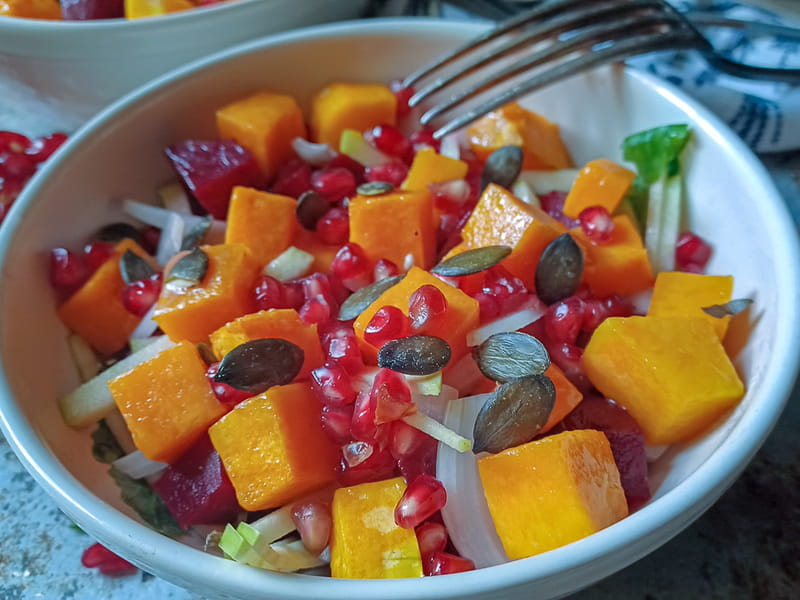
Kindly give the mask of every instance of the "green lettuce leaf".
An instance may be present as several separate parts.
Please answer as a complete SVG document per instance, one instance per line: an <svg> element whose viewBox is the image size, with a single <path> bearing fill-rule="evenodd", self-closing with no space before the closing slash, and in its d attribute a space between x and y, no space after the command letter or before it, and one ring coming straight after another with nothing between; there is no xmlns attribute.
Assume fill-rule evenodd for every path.
<svg viewBox="0 0 800 600"><path fill-rule="evenodd" d="M679 157L690 137L689 125L684 124L663 126L633 134L625 139L623 143L623 155L625 159L635 164L639 175L642 179L644 184L650 185L664 175L671 176L680 173Z"/></svg>
<svg viewBox="0 0 800 600"><path fill-rule="evenodd" d="M152 489L144 479L134 479L112 466L109 472L121 490L121 498L129 506L146 522L156 531L173 538L183 535L185 531L181 528L170 513L161 499Z"/></svg>
<svg viewBox="0 0 800 600"><path fill-rule="evenodd" d="M104 419L99 421L97 429L92 434L93 441L92 450L93 457L98 461L107 464L111 464L116 460L124 456L124 452Z"/></svg>

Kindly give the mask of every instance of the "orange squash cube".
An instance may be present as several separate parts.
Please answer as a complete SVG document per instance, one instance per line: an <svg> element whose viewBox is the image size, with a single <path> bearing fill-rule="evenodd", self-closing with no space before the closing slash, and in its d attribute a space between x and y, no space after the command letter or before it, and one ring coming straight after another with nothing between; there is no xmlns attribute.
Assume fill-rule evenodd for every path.
<svg viewBox="0 0 800 600"><path fill-rule="evenodd" d="M648 314L655 316L693 316L706 319L714 328L721 341L724 337L731 317L716 318L704 312L702 308L729 302L732 298L733 288L733 277L708 275L678 272L662 272L657 275Z"/></svg>
<svg viewBox="0 0 800 600"><path fill-rule="evenodd" d="M324 357L315 324L305 325L294 309L274 309L266 311L261 311L240 317L228 323L211 334L210 338L213 350L219 360L236 347L251 340L269 338L284 339L300 347L304 352L304 361L303 366L297 377L298 380L307 379L311 371L324 363Z"/></svg>
<svg viewBox="0 0 800 600"><path fill-rule="evenodd" d="M302 111L292 96L266 91L261 91L216 110L217 126L220 138L232 139L251 152L265 177L270 178L276 173L279 165L294 155L291 143L295 137L305 138L307 133Z"/></svg>
<svg viewBox="0 0 800 600"><path fill-rule="evenodd" d="M248 247L260 264L266 265L290 246L298 226L296 215L296 200L291 197L264 192L250 188L238 186L233 189L229 206L225 239L226 244L243 244Z"/></svg>
<svg viewBox="0 0 800 600"><path fill-rule="evenodd" d="M433 204L429 192L401 192L372 196L357 196L349 202L350 241L362 247L370 261L374 262L382 258L392 260L402 271L408 254L413 256L413 264L427 269L431 267L435 256L435 239L436 233L433 221Z"/></svg>
<svg viewBox="0 0 800 600"><path fill-rule="evenodd" d="M334 83L327 86L317 93L312 102L310 124L314 142L330 144L333 148L338 149L342 132L346 129L352 129L362 133L377 125L386 124L394 125L396 120L396 98L388 87L376 84Z"/></svg>
<svg viewBox="0 0 800 600"><path fill-rule="evenodd" d="M407 191L422 191L427 192L430 184L465 178L469 167L466 162L441 155L431 148L426 148L419 151L415 156L407 176L400 188Z"/></svg>
<svg viewBox="0 0 800 600"><path fill-rule="evenodd" d="M246 246L239 244L224 244L202 247L209 259L208 271L200 285L184 289L174 289L165 285L157 302L153 317L160 327L173 341L186 340L197 343L207 340L209 334L231 320L254 311L253 286L260 269L260 265Z"/></svg>
<svg viewBox="0 0 800 600"><path fill-rule="evenodd" d="M2 0L0 3L0 16L35 19L62 20L62 15L61 8L58 0Z"/></svg>
<svg viewBox="0 0 800 600"><path fill-rule="evenodd" d="M209 429L211 440L220 457L233 485L240 505L248 511L265 510L278 507L333 482L339 451L328 439L320 424L320 405L315 394L306 383L296 383L291 385L273 387L263 393L242 402Z"/></svg>
<svg viewBox="0 0 800 600"><path fill-rule="evenodd" d="M152 359L138 365L128 372L110 381L108 387L130 431L137 448L148 458L155 461L172 462L178 458L205 433L209 426L226 412L225 406L218 401L206 376L206 365L194 345L184 342L162 352Z"/></svg>
<svg viewBox="0 0 800 600"><path fill-rule="evenodd" d="M159 16L174 12L195 8L195 5L189 0L125 0L124 6L126 18L133 19Z"/></svg>
<svg viewBox="0 0 800 600"><path fill-rule="evenodd" d="M101 265L83 286L58 308L58 315L65 325L84 339L100 354L109 355L125 348L131 334L142 319L127 311L122 302L122 295L125 285L120 273L119 264L122 255L129 250L146 259L155 267L155 262L140 246L130 239L124 239L117 244L111 257Z"/></svg>
<svg viewBox="0 0 800 600"><path fill-rule="evenodd" d="M541 170L564 169L572 166L569 154L561 138L558 126L539 115L523 108L514 102L484 116L467 129L467 139L472 149L481 160L486 160L491 153L503 146L512 145L522 147L524 155L524 168Z"/></svg>
<svg viewBox="0 0 800 600"><path fill-rule="evenodd" d="M625 196L636 176L634 172L606 159L599 159L587 163L580 171L570 191L565 200L563 210L564 214L576 220L581 212L588 207L599 205L607 209L609 213L614 213L617 207Z"/></svg>
<svg viewBox="0 0 800 600"><path fill-rule="evenodd" d="M712 324L703 317L647 317L608 318L595 330L583 353L583 365L590 380L602 393L627 409L643 430L647 444L656 446L688 440L702 433L740 400L744 393L744 387L724 349Z"/></svg>
<svg viewBox="0 0 800 600"><path fill-rule="evenodd" d="M398 284L387 290L370 305L354 322L355 333L360 343L365 360L375 361L378 349L364 340L364 332L371 319L381 307L389 305L399 308L404 314L408 314L410 296L423 285L433 285L443 293L448 303L448 308L443 321L437 329L427 333L445 339L451 347L452 356L450 365L455 364L467 351L466 334L478 326L479 308L478 302L460 290L449 285L428 272L417 267L413 267Z"/></svg>
<svg viewBox="0 0 800 600"><path fill-rule="evenodd" d="M613 218L614 228L610 240L603 244L597 244L591 241L578 226L569 233L584 251L584 282L599 296L615 294L629 295L647 289L653 285L654 277L647 253L637 229L627 216L621 215Z"/></svg>
<svg viewBox="0 0 800 600"><path fill-rule="evenodd" d="M462 231L463 243L471 249L494 245L506 245L512 247L512 253L503 261L502 265L532 289L535 272L540 256L546 246L565 231L565 227L542 210L521 201L507 190L491 183L484 191Z"/></svg>
<svg viewBox="0 0 800 600"><path fill-rule="evenodd" d="M423 573L419 546L413 529L403 529L394 522L394 510L406 489L406 484L402 477L336 489L332 505L333 529L331 536L331 575L336 578L359 579L375 579L421 577Z"/></svg>
<svg viewBox="0 0 800 600"><path fill-rule="evenodd" d="M578 406L583 399L583 395L567 378L559 367L552 362L544 374L553 382L556 392L555 404L548 420L539 432L541 434L548 432L559 423L574 409Z"/></svg>
<svg viewBox="0 0 800 600"><path fill-rule="evenodd" d="M509 558L516 559L543 553L581 539L607 527L627 516L628 508L618 471L606 435L596 430L575 430L546 437L478 460L478 468L488 506L498 535Z"/></svg>

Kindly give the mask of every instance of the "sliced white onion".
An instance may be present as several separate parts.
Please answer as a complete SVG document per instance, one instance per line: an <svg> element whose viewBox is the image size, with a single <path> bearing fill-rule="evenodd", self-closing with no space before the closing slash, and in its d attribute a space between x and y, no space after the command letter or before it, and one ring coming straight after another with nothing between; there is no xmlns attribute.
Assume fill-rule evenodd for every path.
<svg viewBox="0 0 800 600"><path fill-rule="evenodd" d="M663 199L657 255L657 267L656 272L675 270L675 250L679 234L682 209L683 183L680 174L667 178L664 184Z"/></svg>
<svg viewBox="0 0 800 600"><path fill-rule="evenodd" d="M164 227L162 230L156 254L156 260L159 265L163 267L169 260L173 256L180 251L183 239L184 231L184 220L179 213L171 212L168 216Z"/></svg>
<svg viewBox="0 0 800 600"><path fill-rule="evenodd" d="M471 354L467 353L444 374L443 380L444 384L454 388L462 395L469 394L484 377L477 365Z"/></svg>
<svg viewBox="0 0 800 600"><path fill-rule="evenodd" d="M461 155L459 135L456 133L446 135L442 138L440 148L439 154L454 159L459 160Z"/></svg>
<svg viewBox="0 0 800 600"><path fill-rule="evenodd" d="M127 454L135 453L137 449L131 434L123 417L119 410L115 408L109 414L105 416L105 420L106 424L122 449Z"/></svg>
<svg viewBox="0 0 800 600"><path fill-rule="evenodd" d="M519 179L513 184L512 191L514 195L525 203L529 205L541 208L540 200L528 183L520 179Z"/></svg>
<svg viewBox="0 0 800 600"><path fill-rule="evenodd" d="M292 510L296 503L291 503L275 510L263 517L249 524L239 523L238 532L253 543L255 538L247 536L247 527L251 528L269 544L283 537L296 530L296 527L292 518Z"/></svg>
<svg viewBox="0 0 800 600"><path fill-rule="evenodd" d="M497 333L517 331L536 321L543 316L545 311L529 306L495 320L468 333L466 337L467 346L476 346L480 344L491 336Z"/></svg>
<svg viewBox="0 0 800 600"><path fill-rule="evenodd" d="M74 333L70 333L67 339L68 344L71 355L78 372L81 382L86 382L92 379L100 372L100 363L91 347L82 337Z"/></svg>
<svg viewBox="0 0 800 600"><path fill-rule="evenodd" d="M437 395L426 395L412 394L412 400L423 413L440 422L444 422L444 417L448 406L450 402L458 398L458 390L450 386L442 385L441 392Z"/></svg>
<svg viewBox="0 0 800 600"><path fill-rule="evenodd" d="M182 185L176 182L172 182L163 186L158 189L158 194L164 207L168 210L183 215L192 215L192 210L188 195Z"/></svg>
<svg viewBox="0 0 800 600"><path fill-rule="evenodd" d="M629 298L633 304L634 308L634 313L645 315L648 313L653 293L653 288L650 288L629 296Z"/></svg>
<svg viewBox="0 0 800 600"><path fill-rule="evenodd" d="M330 145L311 142L300 137L295 137L291 143L294 150L298 157L305 162L315 167L321 167L337 157L337 153Z"/></svg>
<svg viewBox="0 0 800 600"><path fill-rule="evenodd" d="M662 177L650 185L648 196L648 208L644 240L647 252L653 271L656 272L660 271L659 264L659 252L661 243L662 221L665 202L665 178Z"/></svg>
<svg viewBox="0 0 800 600"><path fill-rule="evenodd" d="M156 303L154 303L147 312L131 334L129 340L141 340L149 338L155 333L158 328L158 323L153 320L153 316L156 307Z"/></svg>
<svg viewBox="0 0 800 600"><path fill-rule="evenodd" d="M147 458L147 457L137 450L120 458L113 462L113 466L123 473L135 479L140 479L155 475L163 471L168 466L166 463L154 461Z"/></svg>
<svg viewBox="0 0 800 600"><path fill-rule="evenodd" d="M520 174L518 179L525 182L531 186L535 194L542 195L552 191L556 191L569 192L573 185L579 173L579 169L565 169L554 171L524 171Z"/></svg>
<svg viewBox="0 0 800 600"><path fill-rule="evenodd" d="M162 229L166 226L170 214L177 214L184 220L184 229L187 230L194 228L206 218L191 214L186 215L180 214L166 209L132 200L127 198L123 203L123 210L129 215L146 224ZM226 222L215 219L206 237L207 238L212 235L219 236L219 233L224 231L226 227Z"/></svg>
<svg viewBox="0 0 800 600"><path fill-rule="evenodd" d="M284 282L304 276L310 269L314 261L314 256L307 252L299 249L293 246L291 246L274 259L264 268L263 273L280 281Z"/></svg>

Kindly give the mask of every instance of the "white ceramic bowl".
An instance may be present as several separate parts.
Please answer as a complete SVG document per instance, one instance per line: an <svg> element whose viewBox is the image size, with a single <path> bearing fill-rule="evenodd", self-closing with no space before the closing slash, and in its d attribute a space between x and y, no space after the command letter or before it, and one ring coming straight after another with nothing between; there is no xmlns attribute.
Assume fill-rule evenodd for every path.
<svg viewBox="0 0 800 600"><path fill-rule="evenodd" d="M120 197L151 198L156 185L173 176L161 150L169 143L186 138L214 136L214 108L262 86L288 91L305 100L325 83L335 80L388 81L478 33L480 26L421 20L392 20L329 26L286 34L232 49L153 82L103 112L68 142L62 153L39 174L16 204L0 234L0 415L4 432L23 463L63 510L91 535L143 568L207 597L343 600L474 598L554 598L583 587L637 560L679 532L709 507L735 479L773 427L791 387L797 370L800 296L798 242L788 214L763 167L738 138L711 114L669 86L647 74L621 69L606 69L561 83L527 100L526 104L561 124L564 137L578 164L595 157L619 158L620 140L629 133L661 124L687 121L694 130L695 146L687 162L688 218L692 228L716 247L709 272L735 274L735 296L753 297L754 324L747 344L735 358L748 387L746 398L715 430L694 444L674 449L653 466L654 499L640 511L593 536L539 556L473 572L446 577L374 582L338 580L260 571L205 554L155 533L131 517L103 466L91 459L89 433L70 430L60 420L55 399L77 384L46 276L46 255L52 246L78 244L101 225L120 218Z"/></svg>
<svg viewBox="0 0 800 600"><path fill-rule="evenodd" d="M57 106L60 113L74 121L83 122L104 106L158 75L219 50L265 35L295 28L358 17L367 0L237 0L212 6L151 18L131 20L117 19L89 21L53 21L0 17L0 74L20 81Z"/></svg>

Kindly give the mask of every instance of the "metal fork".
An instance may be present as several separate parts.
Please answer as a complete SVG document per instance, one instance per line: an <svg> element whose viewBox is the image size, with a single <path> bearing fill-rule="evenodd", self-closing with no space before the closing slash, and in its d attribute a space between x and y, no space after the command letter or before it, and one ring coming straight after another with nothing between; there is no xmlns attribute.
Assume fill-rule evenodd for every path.
<svg viewBox="0 0 800 600"><path fill-rule="evenodd" d="M487 113L542 87L597 66L660 50L692 49L701 52L707 61L719 70L739 77L800 83L800 69L781 69L751 66L733 61L723 56L679 13L663 0L545 0L533 8L507 20L463 46L442 56L408 76L403 82L404 86L418 88L408 103L413 107L434 96L441 98L421 116L423 125L439 125L433 135L438 139L469 124ZM463 111L448 118L444 116L459 109Z"/></svg>

